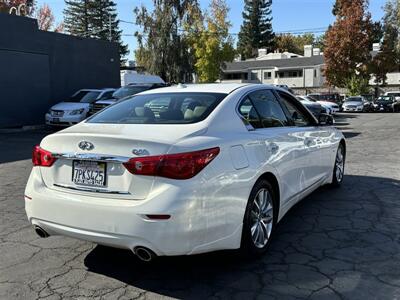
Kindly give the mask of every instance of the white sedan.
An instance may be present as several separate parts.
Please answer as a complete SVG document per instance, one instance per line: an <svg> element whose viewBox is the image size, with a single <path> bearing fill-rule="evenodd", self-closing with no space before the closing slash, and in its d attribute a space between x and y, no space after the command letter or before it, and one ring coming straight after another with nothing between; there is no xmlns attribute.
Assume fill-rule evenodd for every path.
<svg viewBox="0 0 400 300"><path fill-rule="evenodd" d="M87 117L87 113L89 112L90 104L96 101L110 98L115 90L116 89L110 88L104 89L83 89L78 91L74 94L67 100L53 105L45 115L45 119L46 125L53 126L62 126L60 127L70 126L78 123L82 121Z"/></svg>
<svg viewBox="0 0 400 300"><path fill-rule="evenodd" d="M65 235L109 246L130 249L141 259L147 261L162 255L187 255L225 249L240 249L251 255L264 253L269 245L277 224L292 206L322 185L339 186L343 181L346 150L346 142L341 132L330 126L332 117L323 114L319 121L289 93L277 87L257 84L208 84L204 85L182 85L147 91L117 103L79 124L46 137L33 150L33 167L25 192L25 205L28 218L40 236Z"/></svg>

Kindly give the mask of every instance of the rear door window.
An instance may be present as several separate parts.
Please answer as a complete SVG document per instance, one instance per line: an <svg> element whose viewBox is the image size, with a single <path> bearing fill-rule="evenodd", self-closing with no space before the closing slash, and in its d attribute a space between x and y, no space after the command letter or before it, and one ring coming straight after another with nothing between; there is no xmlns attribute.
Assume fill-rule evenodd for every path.
<svg viewBox="0 0 400 300"><path fill-rule="evenodd" d="M279 91L278 93L280 97L281 101L285 107L290 118L292 122L295 126L301 127L310 126L314 125L313 117L308 114L299 104L298 101L287 94Z"/></svg>
<svg viewBox="0 0 400 300"><path fill-rule="evenodd" d="M282 127L288 125L288 120L280 104L271 90L261 90L249 94L249 98L253 105L261 120L263 127L267 128L272 127Z"/></svg>

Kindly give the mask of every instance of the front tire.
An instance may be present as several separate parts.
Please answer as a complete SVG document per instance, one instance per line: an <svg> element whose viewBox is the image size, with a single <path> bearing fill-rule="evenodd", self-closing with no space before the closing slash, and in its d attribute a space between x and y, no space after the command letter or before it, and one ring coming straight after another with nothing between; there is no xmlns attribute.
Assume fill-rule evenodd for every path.
<svg viewBox="0 0 400 300"><path fill-rule="evenodd" d="M277 199L272 186L267 180L263 179L257 181L250 194L244 218L242 235L241 250L245 255L249 256L260 255L266 252L268 248L276 226L278 209L277 208Z"/></svg>
<svg viewBox="0 0 400 300"><path fill-rule="evenodd" d="M345 148L343 143L340 143L337 152L334 165L333 172L333 177L331 185L333 187L339 187L342 183L344 178L345 158L346 157Z"/></svg>

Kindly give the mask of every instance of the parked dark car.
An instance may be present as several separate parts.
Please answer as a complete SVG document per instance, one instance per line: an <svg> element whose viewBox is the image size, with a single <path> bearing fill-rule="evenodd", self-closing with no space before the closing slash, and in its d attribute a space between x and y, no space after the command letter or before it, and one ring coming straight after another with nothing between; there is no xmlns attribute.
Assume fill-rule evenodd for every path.
<svg viewBox="0 0 400 300"><path fill-rule="evenodd" d="M380 112L393 112L398 108L396 104L397 104L394 97L392 96L381 96L375 101L374 105L375 111Z"/></svg>
<svg viewBox="0 0 400 300"><path fill-rule="evenodd" d="M122 99L139 93L148 90L163 87L167 85L158 83L156 84L130 84L120 88L115 91L109 99L104 99L97 101L90 106L90 109L88 114L89 116L94 114L108 106Z"/></svg>

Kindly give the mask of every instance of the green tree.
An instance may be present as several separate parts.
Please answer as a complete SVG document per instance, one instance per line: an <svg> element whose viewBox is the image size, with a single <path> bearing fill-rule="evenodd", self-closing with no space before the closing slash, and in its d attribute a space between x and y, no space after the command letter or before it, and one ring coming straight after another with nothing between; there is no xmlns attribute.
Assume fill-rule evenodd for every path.
<svg viewBox="0 0 400 300"><path fill-rule="evenodd" d="M184 26L191 26L194 21L193 14L197 13L200 9L197 0L153 0L153 10L149 12L145 6L135 8L136 24L142 27L142 32L135 32L138 42L138 48L135 52L135 56L139 65L151 73L159 75L167 82L187 82L192 80L192 75L194 71L194 63L193 53L190 49L189 45L189 41L183 33Z"/></svg>
<svg viewBox="0 0 400 300"><path fill-rule="evenodd" d="M298 36L290 34L283 34L277 35L275 41L275 48L281 52L285 52L286 51L288 52L297 54L302 55L304 54L304 46L306 45L310 45L314 44L315 40L315 36L312 34L307 33L309 34L300 35Z"/></svg>
<svg viewBox="0 0 400 300"><path fill-rule="evenodd" d="M274 49L274 44L275 36L272 27L272 9L271 11L272 0L245 0L244 10L242 14L243 20L238 38L238 51L244 59L255 57L258 49L265 48L271 51Z"/></svg>
<svg viewBox="0 0 400 300"><path fill-rule="evenodd" d="M390 30L390 34L394 40L395 44L395 47L398 54L400 57L400 1L398 0L388 0L384 8L385 14L383 18L384 28L385 35L386 33L387 35Z"/></svg>
<svg viewBox="0 0 400 300"><path fill-rule="evenodd" d="M90 37L92 29L92 27L90 15L90 11L93 3L89 0L65 0L66 7L63 11L64 17L64 27L65 31L72 35L76 36L85 37Z"/></svg>
<svg viewBox="0 0 400 300"><path fill-rule="evenodd" d="M189 34L189 37L192 42L195 58L195 70L200 82L214 82L220 78L221 69L225 61L233 61L235 52L233 46L233 40L228 31L232 24L227 20L229 9L225 1L226 0L212 0L210 6L210 13L205 16L205 26L201 21L201 17L197 19L198 21L194 31Z"/></svg>
<svg viewBox="0 0 400 300"><path fill-rule="evenodd" d="M348 87L354 81L354 77L358 77L360 82L364 81L369 78L368 65L371 59L370 51L372 26L371 17L367 11L368 5L368 0L337 0L335 6L336 21L327 31L326 36L324 53L326 66L325 67L325 75L329 84L340 87Z"/></svg>
<svg viewBox="0 0 400 300"><path fill-rule="evenodd" d="M383 23L380 27L382 39L375 38L375 41L381 41L382 40L381 49L373 59L370 65L370 71L372 75L374 75L375 84L385 86L387 78L387 73L399 70L400 59L399 42L399 22L400 18L399 11L399 2L389 1L385 7L385 14L383 18Z"/></svg>
<svg viewBox="0 0 400 300"><path fill-rule="evenodd" d="M118 43L119 47L120 59L121 66L126 62L126 56L129 54L128 45L123 43L121 39L122 30L119 29L119 21L117 18L116 4L114 1L106 0L95 0L91 9L92 37L98 38L103 40L107 40Z"/></svg>
<svg viewBox="0 0 400 300"><path fill-rule="evenodd" d="M360 76L356 74L354 74L349 78L347 80L346 85L348 92L349 96L355 96L363 94L369 94L370 91L369 86L369 78Z"/></svg>
<svg viewBox="0 0 400 300"><path fill-rule="evenodd" d="M64 10L64 25L65 31L75 36L96 38L115 42L119 44L120 61L122 65L126 61L125 57L129 53L127 45L122 43L121 36L122 31L119 28L119 21L117 18L116 5L114 1L108 0L65 0L66 7Z"/></svg>

